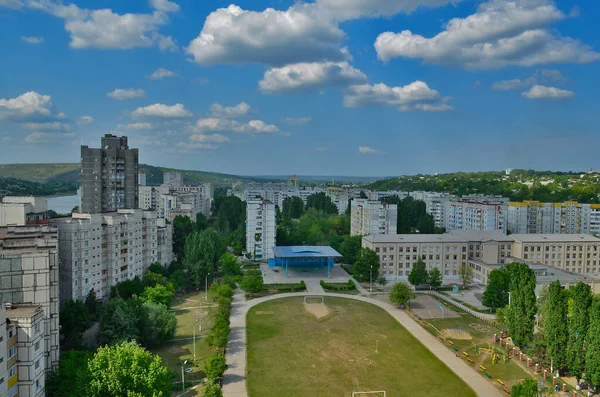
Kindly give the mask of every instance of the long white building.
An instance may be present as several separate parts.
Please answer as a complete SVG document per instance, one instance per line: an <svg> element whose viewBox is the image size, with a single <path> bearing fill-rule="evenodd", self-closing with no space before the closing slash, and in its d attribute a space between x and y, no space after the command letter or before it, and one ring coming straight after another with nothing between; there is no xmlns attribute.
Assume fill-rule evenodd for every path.
<svg viewBox="0 0 600 397"><path fill-rule="evenodd" d="M202 213L209 218L213 201L213 189L211 184L206 184L198 186L175 186L163 184L159 186L139 186L140 209L149 210L156 210L157 217L172 222L175 217L179 215L188 216L194 221L197 213Z"/></svg>
<svg viewBox="0 0 600 397"><path fill-rule="evenodd" d="M361 235L360 236L380 234L397 234L397 205L393 204L384 204L376 200L360 199L353 199L351 202L351 227L350 234L353 236Z"/></svg>
<svg viewBox="0 0 600 397"><path fill-rule="evenodd" d="M510 202L508 205L508 229L513 233L539 233L562 234L576 234L581 233L585 234L600 235L600 204L584 204L573 201L569 201L561 203L547 203L535 201L526 201L522 202Z"/></svg>
<svg viewBox="0 0 600 397"><path fill-rule="evenodd" d="M273 248L276 244L276 223L275 219L276 211L275 205L270 200L252 200L247 202L246 223L246 252L255 260L262 260L274 258Z"/></svg>

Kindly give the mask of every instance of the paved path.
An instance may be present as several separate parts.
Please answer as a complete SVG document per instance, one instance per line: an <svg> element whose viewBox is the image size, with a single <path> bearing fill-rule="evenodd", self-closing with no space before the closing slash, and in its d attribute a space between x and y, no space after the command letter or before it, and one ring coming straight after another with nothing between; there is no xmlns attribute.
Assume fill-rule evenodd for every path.
<svg viewBox="0 0 600 397"><path fill-rule="evenodd" d="M246 301L242 292L238 291L235 295L231 315L231 331L227 346L227 360L228 368L223 378L223 391L224 397L248 397L246 385L246 317L250 308L256 305L267 301L284 298L311 295L311 293L293 293L273 295ZM388 303L361 296L330 293L322 294L327 296L358 300L376 305L384 309L435 355L472 388L478 396L491 397L499 397L503 395L493 385L455 355L435 338L414 321L408 314Z"/></svg>
<svg viewBox="0 0 600 397"><path fill-rule="evenodd" d="M320 280L312 278L308 278L305 280L306 288L306 292L312 294L319 295L323 295L325 292L321 286L320 284Z"/></svg>

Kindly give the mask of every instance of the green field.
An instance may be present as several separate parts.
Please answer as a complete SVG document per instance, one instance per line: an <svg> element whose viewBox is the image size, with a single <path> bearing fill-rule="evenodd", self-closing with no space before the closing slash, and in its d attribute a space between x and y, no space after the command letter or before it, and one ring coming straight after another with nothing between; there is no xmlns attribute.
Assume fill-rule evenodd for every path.
<svg viewBox="0 0 600 397"><path fill-rule="evenodd" d="M304 310L303 297L281 299L263 303L251 309L247 318L247 384L250 397L288 396L301 397L338 397L351 396L353 391L386 390L389 397L402 396L433 396L442 394L459 397L475 396L474 392L405 329L381 308L367 303L339 298L326 298L326 305L332 313L325 321L320 321ZM374 350L379 339L378 353Z"/></svg>

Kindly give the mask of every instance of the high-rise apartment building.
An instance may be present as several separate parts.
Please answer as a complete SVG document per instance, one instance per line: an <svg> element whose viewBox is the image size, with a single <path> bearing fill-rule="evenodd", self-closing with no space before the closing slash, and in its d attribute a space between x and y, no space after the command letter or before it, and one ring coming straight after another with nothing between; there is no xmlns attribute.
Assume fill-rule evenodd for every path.
<svg viewBox="0 0 600 397"><path fill-rule="evenodd" d="M500 201L491 201L464 199L460 199L455 201L449 201L446 205L445 213L446 219L445 227L446 231L493 230L499 230L506 233L507 229L506 215L508 206Z"/></svg>
<svg viewBox="0 0 600 397"><path fill-rule="evenodd" d="M81 205L79 211L83 213L97 213L122 209L134 209L139 208L138 189L138 149L130 149L126 137L119 137L107 133L101 140L101 148L90 148L86 146L81 146Z"/></svg>
<svg viewBox="0 0 600 397"><path fill-rule="evenodd" d="M246 252L251 255L254 260L259 260L270 259L274 257L273 248L276 243L276 227L275 220L276 210L275 206L271 201L265 200L253 200L247 202L246 235Z"/></svg>
<svg viewBox="0 0 600 397"><path fill-rule="evenodd" d="M577 202L571 201L560 203L546 203L535 201L525 201L523 202L510 202L508 206L508 229L513 233L538 233L561 234L591 234L596 236L600 235L600 204L582 204Z"/></svg>
<svg viewBox="0 0 600 397"><path fill-rule="evenodd" d="M397 234L397 205L393 204L384 204L376 200L360 199L353 199L351 202L351 227L350 234L353 236L361 235L390 234Z"/></svg>
<svg viewBox="0 0 600 397"><path fill-rule="evenodd" d="M167 185L171 187L178 187L183 186L184 182L183 176L181 173L177 172L164 172L163 177L163 184Z"/></svg>

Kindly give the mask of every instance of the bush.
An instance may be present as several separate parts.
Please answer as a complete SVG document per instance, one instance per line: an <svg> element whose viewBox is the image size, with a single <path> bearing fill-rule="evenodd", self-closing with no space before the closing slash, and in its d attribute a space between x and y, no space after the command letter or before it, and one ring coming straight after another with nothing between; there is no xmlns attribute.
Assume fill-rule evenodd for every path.
<svg viewBox="0 0 600 397"><path fill-rule="evenodd" d="M207 383L203 391L202 397L223 397L222 389L221 388L218 383L214 383L210 382L212 383Z"/></svg>
<svg viewBox="0 0 600 397"><path fill-rule="evenodd" d="M344 285L339 285L329 284L324 281L325 280L320 280L320 284L323 289L331 291L348 291L353 290L357 287L353 281L354 280L350 280Z"/></svg>
<svg viewBox="0 0 600 397"><path fill-rule="evenodd" d="M296 292L305 291L306 289L306 285L304 281L302 280L298 285L294 284L287 285L283 286L279 286L276 288L276 292Z"/></svg>
<svg viewBox="0 0 600 397"><path fill-rule="evenodd" d="M227 368L226 360L222 353L215 353L208 359L204 366L204 372L209 382L214 381L222 377L224 373Z"/></svg>

